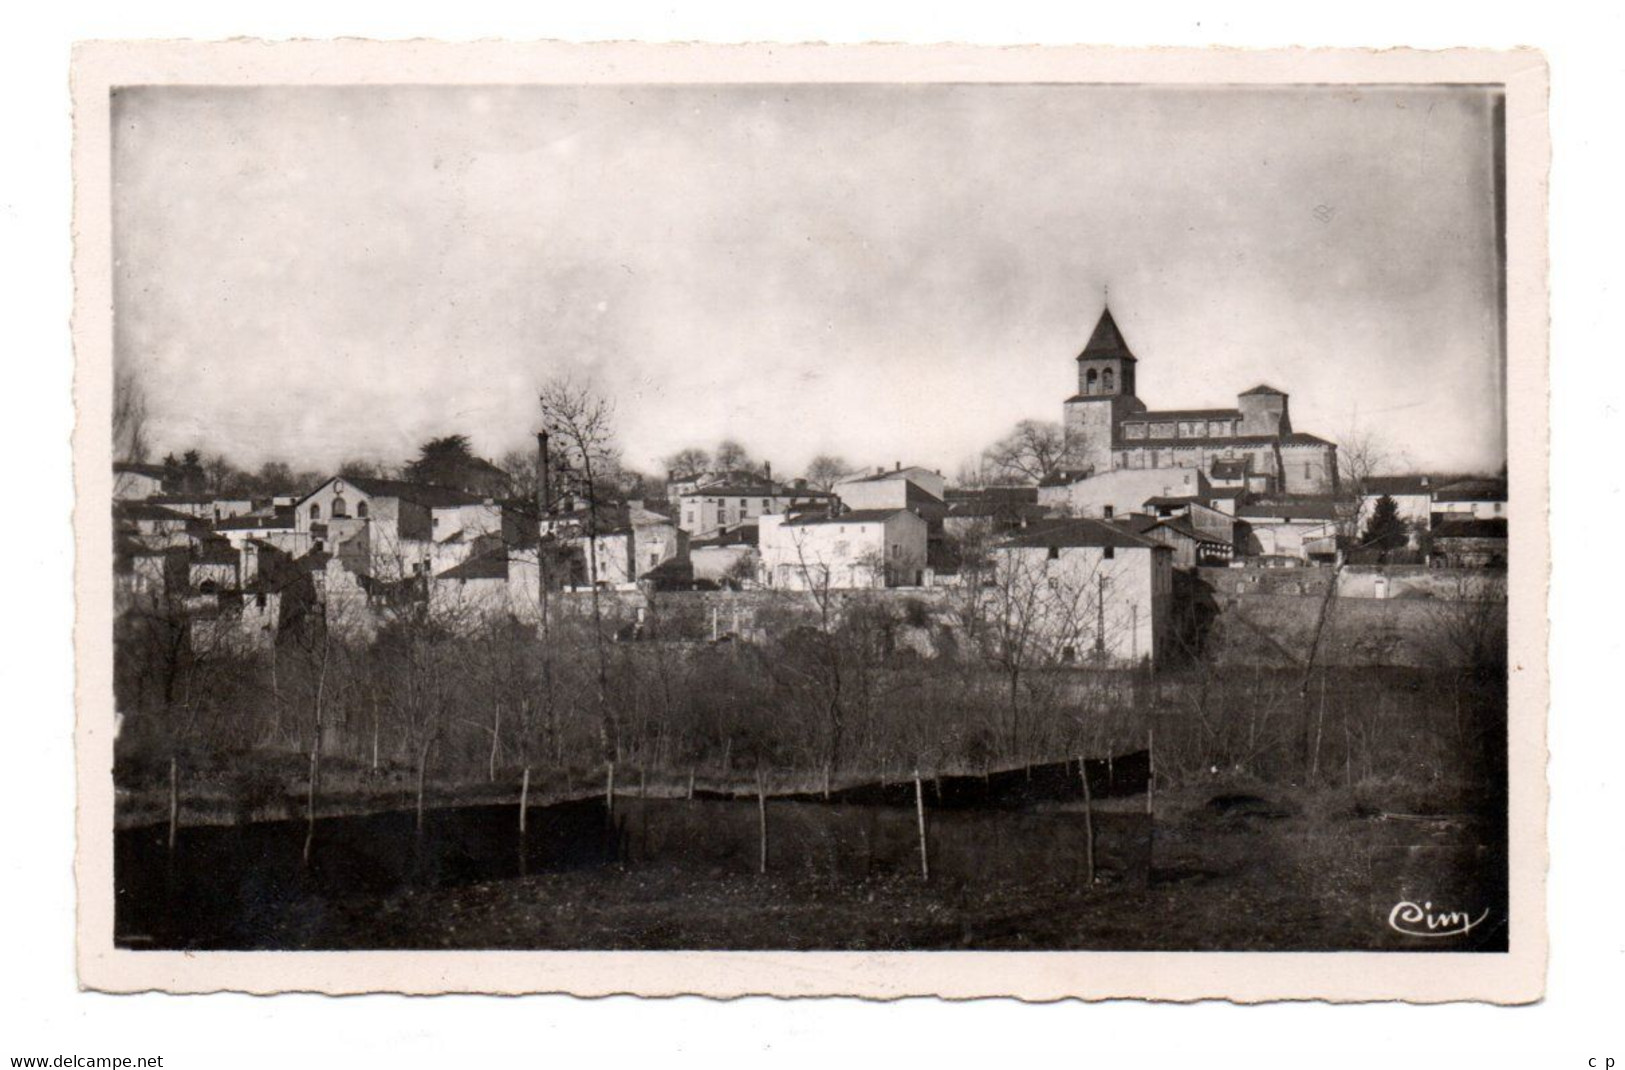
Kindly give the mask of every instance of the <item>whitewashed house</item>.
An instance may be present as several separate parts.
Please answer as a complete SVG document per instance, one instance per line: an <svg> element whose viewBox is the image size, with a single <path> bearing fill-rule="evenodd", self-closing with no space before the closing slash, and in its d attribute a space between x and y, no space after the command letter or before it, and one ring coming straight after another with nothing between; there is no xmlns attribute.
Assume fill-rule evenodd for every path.
<svg viewBox="0 0 1625 1070"><path fill-rule="evenodd" d="M992 579L984 591L984 612L1001 625L992 638L1032 644L1025 652L1034 662L1063 663L1088 662L1124 666L1160 662L1167 653L1171 616L1173 552L1170 547L1135 534L1120 524L1089 518L1044 523L994 546Z"/></svg>
<svg viewBox="0 0 1625 1070"><path fill-rule="evenodd" d="M923 582L927 548L927 523L905 507L854 511L838 515L764 516L759 520L759 543L763 582L774 588L794 590L853 589L919 585Z"/></svg>

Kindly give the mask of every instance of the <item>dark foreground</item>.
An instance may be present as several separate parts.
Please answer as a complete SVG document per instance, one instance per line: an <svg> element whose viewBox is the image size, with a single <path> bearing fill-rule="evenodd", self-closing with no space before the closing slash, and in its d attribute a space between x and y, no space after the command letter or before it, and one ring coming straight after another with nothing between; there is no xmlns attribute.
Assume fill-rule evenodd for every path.
<svg viewBox="0 0 1625 1070"><path fill-rule="evenodd" d="M597 800L536 809L521 845L511 808L477 807L431 813L421 838L404 812L319 822L309 867L301 863L305 826L294 822L184 830L172 858L159 828L120 833L117 866L117 942L131 948L264 949L458 948L557 949L690 949L1505 950L1505 861L1497 829L1468 814L1386 813L1333 791L1302 801L1210 792L1159 796L1155 824L1128 801L1094 815L1096 883L1089 885L1082 809L1066 805L1028 813L939 812L929 815L930 880L920 873L917 825L912 809L769 802L768 873L759 874L760 816L754 801L622 800L613 826ZM1461 936L1404 936L1388 923L1396 906L1408 901L1484 919Z"/></svg>

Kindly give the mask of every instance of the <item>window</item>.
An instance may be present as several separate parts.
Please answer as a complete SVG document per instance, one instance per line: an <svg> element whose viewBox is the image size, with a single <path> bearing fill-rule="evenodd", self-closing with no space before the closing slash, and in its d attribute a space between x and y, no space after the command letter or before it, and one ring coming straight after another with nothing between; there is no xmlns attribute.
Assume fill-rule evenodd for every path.
<svg viewBox="0 0 1625 1070"><path fill-rule="evenodd" d="M1127 439L1144 439L1146 436L1146 425L1142 423L1128 423L1124 425L1124 434Z"/></svg>
<svg viewBox="0 0 1625 1070"><path fill-rule="evenodd" d="M369 514L367 501L361 501L357 503L356 516L362 519L366 519Z"/></svg>
<svg viewBox="0 0 1625 1070"><path fill-rule="evenodd" d="M659 551L653 551L650 554L649 568L656 568L659 564Z"/></svg>
<svg viewBox="0 0 1625 1070"><path fill-rule="evenodd" d="M346 499L341 495L334 497L332 508L332 515L336 518L348 517Z"/></svg>
<svg viewBox="0 0 1625 1070"><path fill-rule="evenodd" d="M1112 369L1108 368L1103 371L1101 376L1102 390L1105 394L1114 392L1114 373Z"/></svg>
<svg viewBox="0 0 1625 1070"><path fill-rule="evenodd" d="M1091 369L1087 371L1085 381L1085 394L1094 394L1098 392L1098 376L1096 370Z"/></svg>
<svg viewBox="0 0 1625 1070"><path fill-rule="evenodd" d="M1115 547L1109 545L1104 548L1103 553L1104 559L1110 560L1114 559L1114 553Z"/></svg>
<svg viewBox="0 0 1625 1070"><path fill-rule="evenodd" d="M895 559L900 557L901 546L897 544L892 544L890 548L891 552L891 556Z"/></svg>
<svg viewBox="0 0 1625 1070"><path fill-rule="evenodd" d="M694 511L691 509L685 511L685 523L692 525L694 522Z"/></svg>
<svg viewBox="0 0 1625 1070"><path fill-rule="evenodd" d="M267 604L267 597L266 593L262 591L255 594L255 604L257 608L262 609L266 608Z"/></svg>
<svg viewBox="0 0 1625 1070"><path fill-rule="evenodd" d="M1307 480L1312 479L1312 465L1306 462L1304 466L1304 478Z"/></svg>
<svg viewBox="0 0 1625 1070"><path fill-rule="evenodd" d="M1114 514L1114 506L1110 504L1103 505L1103 517L1110 520Z"/></svg>
<svg viewBox="0 0 1625 1070"><path fill-rule="evenodd" d="M1058 546L1052 546L1048 547L1047 560L1059 560L1060 554Z"/></svg>
<svg viewBox="0 0 1625 1070"><path fill-rule="evenodd" d="M320 519L321 515L321 508L319 503L313 502L310 506L309 511L309 515L312 520Z"/></svg>

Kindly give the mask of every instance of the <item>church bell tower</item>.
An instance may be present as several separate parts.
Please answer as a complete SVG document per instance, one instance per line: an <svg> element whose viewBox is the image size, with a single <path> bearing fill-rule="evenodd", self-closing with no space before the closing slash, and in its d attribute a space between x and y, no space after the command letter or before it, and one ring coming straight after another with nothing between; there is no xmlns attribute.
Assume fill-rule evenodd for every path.
<svg viewBox="0 0 1625 1070"><path fill-rule="evenodd" d="M1146 409L1135 394L1136 360L1107 306L1103 311L1086 345L1076 358L1078 373L1078 392L1067 400L1063 409L1069 467L1099 473L1112 468L1112 449L1118 442L1120 420L1126 415Z"/></svg>

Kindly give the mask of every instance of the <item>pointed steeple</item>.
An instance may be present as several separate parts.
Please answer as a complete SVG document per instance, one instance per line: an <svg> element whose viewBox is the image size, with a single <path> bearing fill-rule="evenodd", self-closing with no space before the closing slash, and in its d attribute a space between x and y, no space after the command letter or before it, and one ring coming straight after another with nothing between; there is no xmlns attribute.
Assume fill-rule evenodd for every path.
<svg viewBox="0 0 1625 1070"><path fill-rule="evenodd" d="M1103 311L1084 349L1076 359L1080 360L1111 359L1136 361L1115 321L1108 306Z"/></svg>

